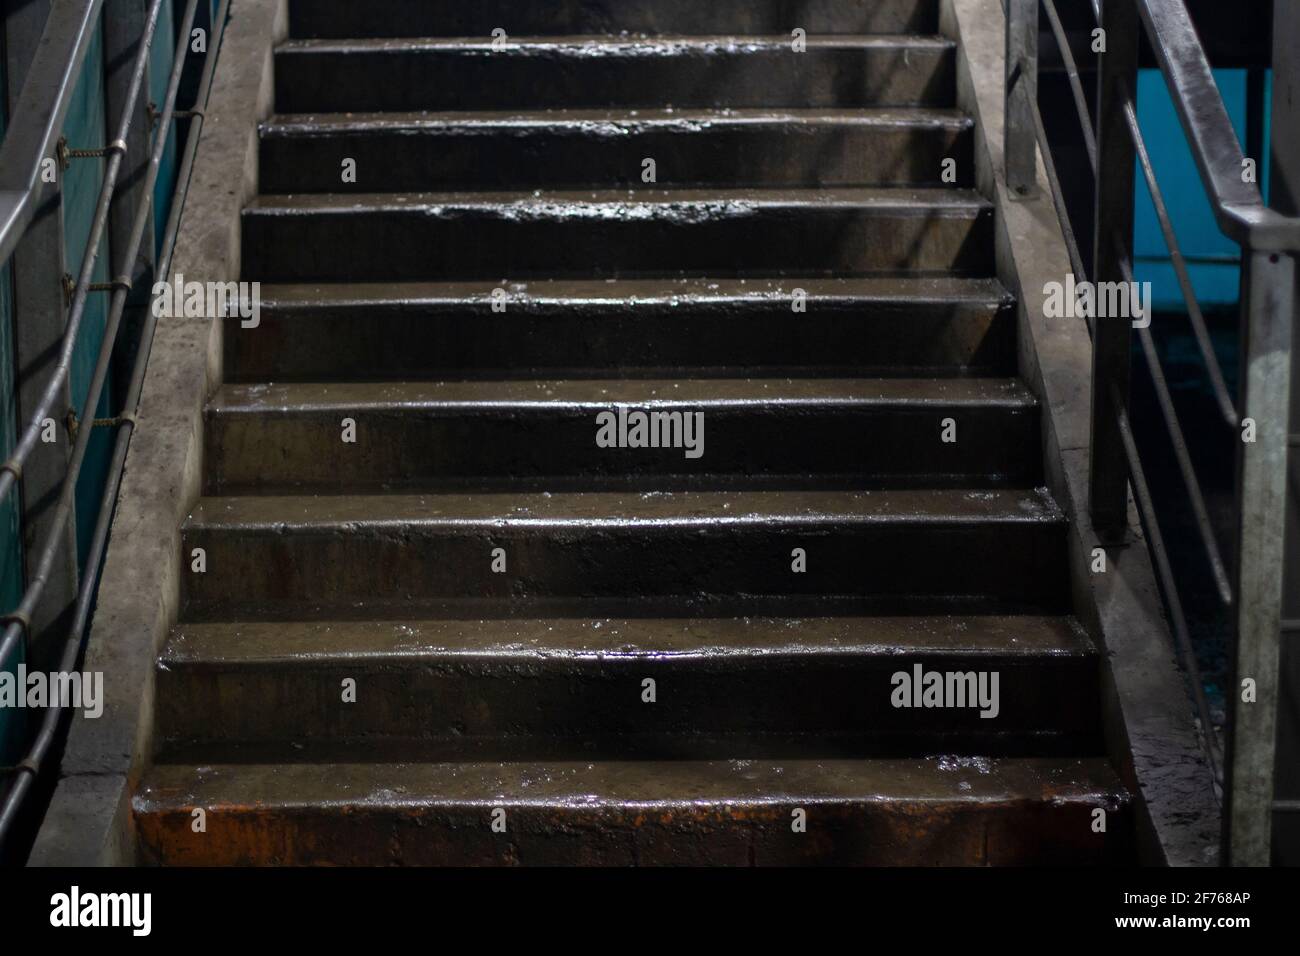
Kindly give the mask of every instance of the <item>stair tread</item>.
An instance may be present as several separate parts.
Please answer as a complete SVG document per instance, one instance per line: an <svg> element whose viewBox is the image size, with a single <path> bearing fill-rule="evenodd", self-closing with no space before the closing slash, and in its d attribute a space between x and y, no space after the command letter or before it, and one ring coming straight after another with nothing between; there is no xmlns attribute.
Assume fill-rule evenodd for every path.
<svg viewBox="0 0 1300 956"><path fill-rule="evenodd" d="M568 35L508 37L498 45L492 37L378 37L345 39L293 38L282 41L276 48L277 53L298 54L364 52L370 53L428 51L450 51L485 54L501 57L513 54L525 56L539 52L573 53L586 57L600 56L697 55L711 53L739 54L791 49L790 34L758 35L733 34L689 35L660 34L641 35L572 34ZM955 42L943 36L910 34L811 34L806 37L806 49L866 49L944 51L956 49Z"/></svg>
<svg viewBox="0 0 1300 956"><path fill-rule="evenodd" d="M381 211L483 210L517 218L567 218L584 215L597 219L617 218L628 220L642 215L637 209L670 211L676 207L702 207L705 212L741 215L761 208L859 208L897 214L971 216L993 209L991 203L975 190L949 188L878 187L783 187L775 188L721 188L553 190L482 192L310 193L258 195L246 208L246 213L315 212L352 214Z"/></svg>
<svg viewBox="0 0 1300 956"><path fill-rule="evenodd" d="M499 661L613 660L629 658L727 660L783 656L954 655L1022 659L1096 656L1096 649L1078 623L1069 616L980 615L887 617L591 618L241 622L194 622L175 625L159 660L164 669L188 666L314 662L450 658Z"/></svg>
<svg viewBox="0 0 1300 956"><path fill-rule="evenodd" d="M228 765L157 764L147 773L134 799L136 814L158 813L198 805L214 810L255 806L263 813L273 809L327 808L363 804L370 808L460 804L491 806L549 805L580 810L608 807L630 808L685 804L698 808L736 804L781 805L793 798L816 802L982 803L1007 801L1092 802L1125 793L1122 783L1105 759L938 757L843 760L792 760L487 762Z"/></svg>
<svg viewBox="0 0 1300 956"><path fill-rule="evenodd" d="M566 493L400 494L295 496L254 495L200 498L183 527L281 532L291 527L330 528L392 524L457 527L485 525L503 529L512 525L650 527L676 524L709 526L819 523L834 522L861 524L926 523L945 525L978 524L1059 524L1066 519L1045 488L1029 490L988 490L912 489L848 491L695 491L636 493L602 491Z"/></svg>
<svg viewBox="0 0 1300 956"><path fill-rule="evenodd" d="M212 414L233 414L370 408L389 410L428 408L481 408L486 406L608 409L611 405L688 406L694 409L762 403L764 409L788 405L906 407L965 404L1023 409L1036 408L1037 400L1020 379L970 378L790 379L708 379L656 380L650 379L360 382L223 384L207 407Z"/></svg>
<svg viewBox="0 0 1300 956"><path fill-rule="evenodd" d="M473 129L519 129L533 127L549 130L565 127L591 130L595 133L620 131L624 127L664 127L706 132L710 127L785 124L904 128L925 127L961 130L972 128L974 123L962 110L938 108L772 108L709 108L595 108L573 109L368 112L277 114L260 124L262 136L291 136L346 132L439 130L461 127Z"/></svg>
<svg viewBox="0 0 1300 956"><path fill-rule="evenodd" d="M544 279L508 282L504 286L511 306L551 305L568 310L576 306L623 304L632 307L670 306L678 309L698 302L702 304L780 298L788 300L795 289L803 289L811 299L930 303L973 302L1002 305L1011 298L1000 282L994 278L907 277L693 278ZM403 281L399 282L278 283L263 282L260 290L263 309L313 308L319 306L414 305L443 303L461 307L467 299L486 300L496 286L482 282Z"/></svg>
<svg viewBox="0 0 1300 956"><path fill-rule="evenodd" d="M513 32L532 36L573 33L596 28L621 35L658 35L663 32L697 34L725 32L776 33L794 26L791 17L797 12L797 23L813 34L858 33L934 32L938 25L938 0L875 0L853 3L800 0L796 5L783 0L710 0L705 5L694 0L656 0L652 3L628 3L624 0L555 0L542 4L521 5L515 0L377 0L330 3L325 0L294 0L290 5L290 34L297 37L415 36L486 35L497 24L513 25Z"/></svg>

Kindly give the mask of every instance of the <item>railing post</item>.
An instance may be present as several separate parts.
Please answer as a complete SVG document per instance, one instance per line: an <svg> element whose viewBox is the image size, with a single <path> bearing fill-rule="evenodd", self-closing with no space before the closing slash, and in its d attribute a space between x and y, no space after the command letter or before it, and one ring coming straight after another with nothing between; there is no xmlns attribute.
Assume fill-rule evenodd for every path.
<svg viewBox="0 0 1300 956"><path fill-rule="evenodd" d="M1266 865L1270 862L1278 695L1284 525L1282 518L1286 509L1292 325L1295 285L1295 261L1290 255L1244 251L1245 293L1243 304L1241 407L1246 429L1253 427L1254 434L1241 441L1238 456L1238 542L1236 651L1233 683L1226 687L1231 716L1225 783L1226 855L1230 865Z"/></svg>
<svg viewBox="0 0 1300 956"><path fill-rule="evenodd" d="M1004 152L1007 185L1013 196L1030 196L1036 191L1036 173L1037 145L1034 109L1036 104L1039 18L1039 0L1008 0L1006 27Z"/></svg>
<svg viewBox="0 0 1300 956"><path fill-rule="evenodd" d="M1300 216L1300 59L1294 55L1294 42L1300 28L1300 3L1274 4L1273 51L1273 93L1270 206L1279 213L1291 217ZM1282 635L1278 722L1276 740L1277 754L1300 754L1300 631L1293 629ZM1282 613L1284 620L1300 621L1300 448L1292 447L1289 461ZM1290 434L1300 432L1300 341L1300 322L1296 321L1298 294L1292 301L1291 360L1292 390L1290 413ZM1300 803L1300 761L1293 759L1275 760L1274 798ZM1294 810L1274 815L1275 839L1279 846L1300 845L1300 811Z"/></svg>
<svg viewBox="0 0 1300 956"><path fill-rule="evenodd" d="M1134 0L1103 0L1101 19L1105 48L1100 55L1097 132L1098 157L1096 191L1093 282L1099 283L1125 283L1125 264L1132 262L1136 154L1126 125L1125 98L1135 97L1141 24ZM1127 406L1130 383L1131 320L1124 316L1096 317L1093 330L1093 378L1090 475L1090 512L1095 529L1102 535L1113 536L1126 528L1128 508L1128 468L1112 396Z"/></svg>

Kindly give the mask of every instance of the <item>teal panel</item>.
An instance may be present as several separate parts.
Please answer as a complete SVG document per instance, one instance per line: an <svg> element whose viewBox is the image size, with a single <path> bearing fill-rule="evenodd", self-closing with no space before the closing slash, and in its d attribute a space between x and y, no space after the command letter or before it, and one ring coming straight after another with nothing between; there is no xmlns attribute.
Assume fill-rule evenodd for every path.
<svg viewBox="0 0 1300 956"><path fill-rule="evenodd" d="M1203 307L1233 306L1238 300L1239 249L1219 229L1160 70L1142 70L1138 82L1138 115L1148 149L1181 248L1189 266L1192 284ZM1137 280L1152 282L1155 308L1182 310L1185 303L1169 260L1169 254L1144 177L1139 167L1136 191L1135 242L1135 272ZM1240 141L1245 142L1247 87L1246 70L1217 70L1214 75ZM1261 165L1261 175L1266 175L1266 162Z"/></svg>
<svg viewBox="0 0 1300 956"><path fill-rule="evenodd" d="M64 175L64 218L65 254L70 272L75 276L81 270L106 165L102 159L75 159ZM106 142L102 28L95 33L65 121L64 134L71 146L82 148L102 147ZM89 296L73 358L70 380L73 401L83 422L94 416L111 416L112 400L107 385L96 408L88 410L85 405L107 318L108 294L100 292ZM111 453L111 433L101 429L93 435L76 485L78 558L84 564ZM108 281L110 274L107 235L105 230L94 270L94 282Z"/></svg>

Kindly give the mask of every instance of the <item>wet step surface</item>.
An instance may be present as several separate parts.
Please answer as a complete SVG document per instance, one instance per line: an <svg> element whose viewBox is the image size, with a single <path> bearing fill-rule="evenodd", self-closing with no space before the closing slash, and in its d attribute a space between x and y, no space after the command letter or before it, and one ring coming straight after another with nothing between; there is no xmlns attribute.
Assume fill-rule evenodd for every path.
<svg viewBox="0 0 1300 956"><path fill-rule="evenodd" d="M939 0L708 0L657 0L632 4L622 0L549 0L541 4L522 4L515 0L367 0L290 0L290 35L300 38L417 37L445 36L449 37L490 36L498 27L512 36L587 33L620 34L788 34L798 27L810 34L831 33L937 33Z"/></svg>
<svg viewBox="0 0 1300 956"><path fill-rule="evenodd" d="M957 189L790 189L776 190L723 190L667 189L528 192L262 195L244 211L243 258L249 279L286 282L338 279L368 281L455 278L602 277L646 275L817 275L915 272L986 276L993 267L992 206L975 192Z"/></svg>
<svg viewBox="0 0 1300 956"><path fill-rule="evenodd" d="M531 109L611 107L845 107L952 106L955 96L955 47L948 39L931 36L807 36L804 51L796 51L789 32L774 36L569 36L508 38L496 44L491 37L461 38L289 40L275 51L275 107L278 113L362 112L461 109Z"/></svg>
<svg viewBox="0 0 1300 956"><path fill-rule="evenodd" d="M259 196L243 212L241 278L263 283L257 310L223 320L223 376L204 415L204 491L183 526L180 615L157 661L156 756L131 805L143 857L159 864L1106 864L1132 859L1130 797L1102 754L1100 654L1072 613L1067 562L1069 519L1044 487L1042 412L1018 365L1016 302L996 276L994 208L974 187L976 126L957 106L957 42L940 34L938 0L563 0L522 5L511 0L290 0L290 37L275 50L273 113L259 127Z"/></svg>
<svg viewBox="0 0 1300 956"><path fill-rule="evenodd" d="M159 660L159 730L169 747L200 747L224 760L244 747L269 748L288 743L306 750L350 740L375 750L407 747L433 755L499 746L514 753L535 738L568 738L575 755L637 752L667 758L675 748L722 758L802 734L800 752L892 752L926 745L946 753L1077 753L1097 746L1096 651L1070 618L1023 616L1003 617L665 618L385 621L179 624ZM962 712L894 707L899 673L912 677L916 669L965 673ZM359 681L357 703L344 705L337 690L346 677ZM999 673L997 688L978 684L980 671ZM654 707L643 700L646 679L656 682Z"/></svg>
<svg viewBox="0 0 1300 956"><path fill-rule="evenodd" d="M1098 864L1123 860L1127 840L1093 832L1093 811L1103 807L1121 834L1130 809L1113 771L1099 760L932 757L870 760L560 762L155 766L133 800L135 817L153 861L171 865L254 864L429 865L454 860L469 865L644 864L777 865L804 863L868 865L959 865ZM207 833L194 834L192 810L206 809ZM795 832L791 822L797 809L806 812L807 832ZM493 813L499 809L505 832L493 832Z"/></svg>
<svg viewBox="0 0 1300 956"><path fill-rule="evenodd" d="M302 497L251 496L203 498L183 528L183 550L204 549L207 571L185 575L188 612L199 617L314 603L317 611L433 599L623 598L706 601L713 596L865 598L908 610L940 606L1060 610L1064 599L1065 518L1044 491L889 490L885 491L381 495ZM795 547L806 549L809 570L800 574L791 569ZM509 572L493 571L494 548L503 551Z"/></svg>
<svg viewBox="0 0 1300 956"><path fill-rule="evenodd" d="M947 160L952 160L953 185L970 186L973 177L972 124L963 114L950 110L788 110L608 109L525 112L473 112L292 115L275 117L261 126L260 187L263 193L398 191L428 188L485 189L577 187L594 183L641 186L648 176L663 184L741 186L940 185ZM356 162L356 177L344 183L340 166L345 157Z"/></svg>
<svg viewBox="0 0 1300 956"><path fill-rule="evenodd" d="M596 485L678 477L685 484L728 478L740 482L807 479L859 484L1032 486L1040 480L1036 445L1039 427L1037 399L1017 380L979 378L926 380L902 379L543 381L404 383L352 383L225 386L208 407L206 433L210 491L300 487L325 490L510 485L526 481ZM341 440L348 421L354 423L354 442ZM950 422L953 441L943 440Z"/></svg>
<svg viewBox="0 0 1300 956"><path fill-rule="evenodd" d="M478 282L264 284L256 328L243 327L250 320L230 319L225 337L226 380L240 382L412 379L660 377L782 375L874 376L1006 375L1015 373L1014 311L1010 297L996 280L949 278L809 278L796 280L762 279L555 280Z"/></svg>

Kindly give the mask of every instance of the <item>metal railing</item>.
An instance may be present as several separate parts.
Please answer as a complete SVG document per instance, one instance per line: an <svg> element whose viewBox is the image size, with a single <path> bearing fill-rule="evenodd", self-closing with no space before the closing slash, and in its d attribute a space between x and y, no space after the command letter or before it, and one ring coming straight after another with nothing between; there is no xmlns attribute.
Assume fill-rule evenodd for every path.
<svg viewBox="0 0 1300 956"><path fill-rule="evenodd" d="M111 458L85 564L76 591L74 611L61 639L60 670L74 671L83 653L93 602L156 323L152 308L147 310L120 415L102 421L93 418L107 381L128 297L136 285L167 274L201 131L228 2L222 0L213 16L194 108L177 111L177 102L199 12L199 0L188 0L177 26L177 44L163 102L144 110L140 100L163 5L171 0L150 0L139 28L126 96L115 126L116 136L102 149L72 149L61 139L64 120L104 6L103 0L52 0L45 26L0 153L0 262L14 253L51 187L41 172L51 159L61 167L80 158L104 157L107 161L79 274L71 289L57 362L11 456L0 467L0 504L15 490L45 422L52 417L65 423L72 446L53 517L37 550L19 606L0 617L5 626L0 641L0 662L11 660L22 642L30 644L33 618L73 519L76 484L95 428L115 428ZM143 177L124 246L112 250L116 260L111 283L92 282L131 135L140 131L134 124L151 115L157 120L143 140L149 146L139 159ZM62 710L52 701L22 761L7 769L7 784L0 807L0 847L4 846L15 820L59 734ZM152 199L173 124L183 114L190 122L156 268L142 276L135 267L153 214ZM60 408L89 295L102 293L111 297L92 378L78 417L76 408Z"/></svg>
<svg viewBox="0 0 1300 956"><path fill-rule="evenodd" d="M1300 801L1274 801L1275 731L1278 693L1288 446L1298 443L1288 425L1296 253L1300 252L1300 219L1283 216L1267 206L1240 145L1184 0L1092 0L1098 46L1095 124L1077 62L1054 0L1040 1L1068 77L1095 183L1091 274L1086 272L1038 105L1036 80L1040 0L1007 0L1007 104L1004 148L1007 186L1017 196L1034 192L1037 146L1041 146L1053 199L1062 222L1075 278L1133 288L1135 184L1140 169L1151 196L1220 418L1237 437L1235 576L1229 572L1147 320L1135 324L1129 316L1092 318L1093 382L1089 511L1095 528L1104 541L1126 529L1130 483L1181 659L1189 680L1214 771L1223 788L1223 858L1232 864L1261 865L1270 862L1272 814ZM1135 99L1140 47L1144 35L1165 80L1219 228L1241 248L1241 384L1235 401L1228 391L1138 118ZM1131 357L1135 332L1191 508L1196 532L1221 605L1233 616L1234 676L1226 688L1229 705L1225 747L1217 742L1182 601L1129 415ZM1241 702L1240 681L1254 681L1254 703Z"/></svg>

